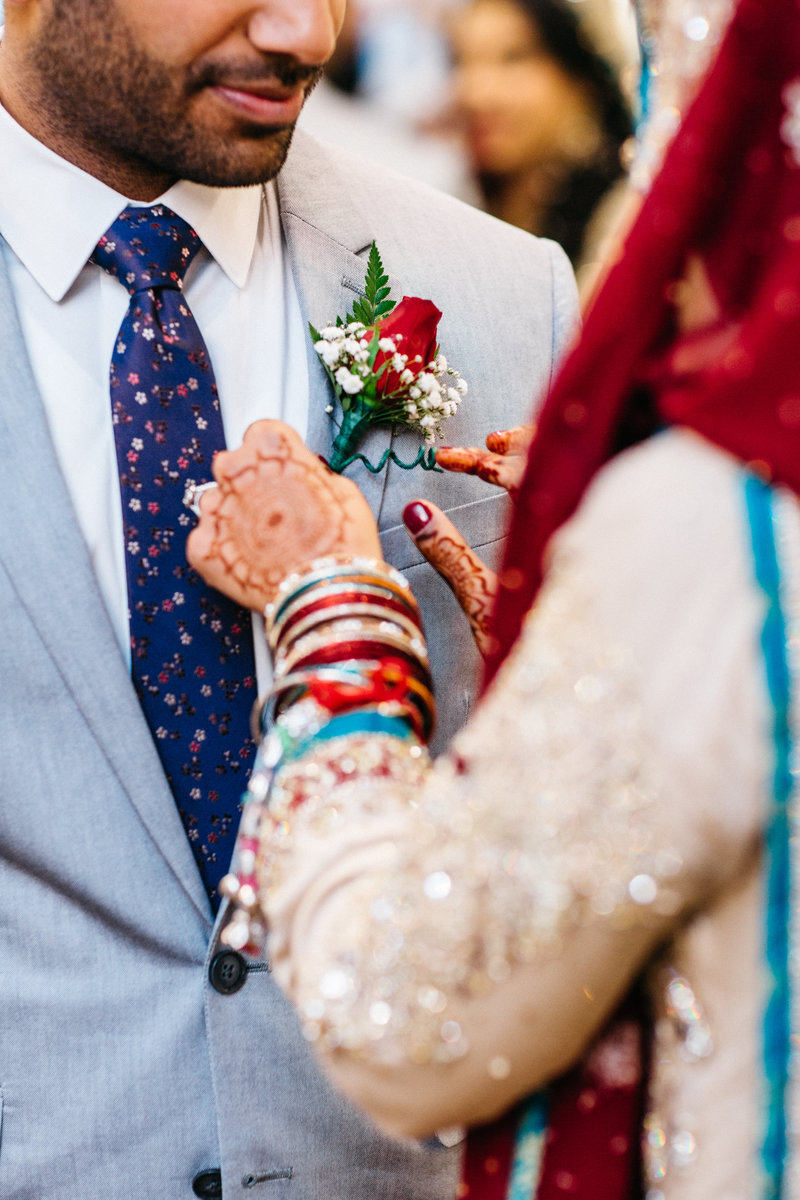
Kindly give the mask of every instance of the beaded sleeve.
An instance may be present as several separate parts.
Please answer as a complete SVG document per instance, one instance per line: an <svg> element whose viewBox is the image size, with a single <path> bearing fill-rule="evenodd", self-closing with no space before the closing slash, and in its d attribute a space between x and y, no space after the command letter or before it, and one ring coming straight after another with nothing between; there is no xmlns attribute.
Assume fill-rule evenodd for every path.
<svg viewBox="0 0 800 1200"><path fill-rule="evenodd" d="M388 737L354 735L318 743L309 753L280 771L262 834L260 872L262 902L270 928L273 969L299 1008L307 1037L327 1049L344 1048L389 1061L448 1061L466 1054L470 1034L453 1018L454 1000L477 996L508 977L515 964L544 961L558 954L565 930L603 920L618 926L660 922L678 906L671 886L681 858L659 837L658 792L650 773L636 668L631 652L610 643L594 622L590 593L568 563L569 586L555 567L515 652L479 710L445 757L432 766L422 746ZM292 944L302 944L302 954L292 956Z"/></svg>

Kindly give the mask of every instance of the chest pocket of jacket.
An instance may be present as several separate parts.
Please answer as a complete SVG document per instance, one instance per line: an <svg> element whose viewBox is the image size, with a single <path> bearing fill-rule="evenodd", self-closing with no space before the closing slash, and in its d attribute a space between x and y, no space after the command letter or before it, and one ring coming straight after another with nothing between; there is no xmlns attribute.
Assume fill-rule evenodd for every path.
<svg viewBox="0 0 800 1200"><path fill-rule="evenodd" d="M508 530L513 509L510 499L505 492L499 491L479 500L448 509L446 514L458 529L469 545L492 567L497 567ZM423 563L424 558L410 537L404 525L396 525L381 531L380 536L386 560L402 571Z"/></svg>

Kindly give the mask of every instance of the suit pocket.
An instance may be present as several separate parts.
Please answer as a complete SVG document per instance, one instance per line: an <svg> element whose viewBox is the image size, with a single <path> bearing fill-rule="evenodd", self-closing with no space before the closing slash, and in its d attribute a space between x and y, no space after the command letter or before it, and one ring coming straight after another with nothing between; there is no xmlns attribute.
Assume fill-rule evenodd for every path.
<svg viewBox="0 0 800 1200"><path fill-rule="evenodd" d="M509 525L512 511L511 501L505 492L498 492L479 500L445 510L447 514L472 548L482 554L492 566L496 566ZM422 555L410 538L403 524L399 524L380 531L381 542L386 560L401 570L409 569L425 561Z"/></svg>

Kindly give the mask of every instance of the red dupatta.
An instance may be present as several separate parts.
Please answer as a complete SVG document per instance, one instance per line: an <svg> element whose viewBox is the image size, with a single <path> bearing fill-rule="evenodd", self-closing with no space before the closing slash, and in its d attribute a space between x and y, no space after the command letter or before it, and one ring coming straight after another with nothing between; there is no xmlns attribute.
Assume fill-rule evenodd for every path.
<svg viewBox="0 0 800 1200"><path fill-rule="evenodd" d="M573 513L596 472L621 450L668 424L687 426L762 474L800 493L800 0L742 0L709 75L682 125L625 244L587 318L580 342L567 360L541 412L511 530L496 613L498 648L487 664L487 684L514 643L542 580L547 542ZM549 1111L536 1200L624 1200L642 1194L639 1142L643 1095L640 1079L622 1087L596 1088L590 1052L579 1066L550 1089ZM520 1113L516 1110L500 1122L470 1135L460 1196L467 1200L508 1200ZM691 259L702 263L719 314L713 322L690 334L680 331L674 292ZM619 1013L599 1043L609 1045L625 1026L643 1031L642 1009Z"/></svg>
<svg viewBox="0 0 800 1200"><path fill-rule="evenodd" d="M541 412L511 530L496 614L500 647L486 667L489 680L512 645L542 580L544 552L549 538L574 512L594 474L621 449L668 423L688 426L768 476L800 493L800 8L795 0L741 0L717 59L675 139L618 260L589 313L580 342L566 362ZM674 289L691 254L701 258L721 311L720 321L698 333L682 336L675 327Z"/></svg>

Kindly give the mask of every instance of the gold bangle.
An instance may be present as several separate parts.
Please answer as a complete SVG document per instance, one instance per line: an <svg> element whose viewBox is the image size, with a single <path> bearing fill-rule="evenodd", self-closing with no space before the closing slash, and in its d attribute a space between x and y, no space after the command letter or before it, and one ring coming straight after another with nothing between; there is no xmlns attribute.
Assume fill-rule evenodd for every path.
<svg viewBox="0 0 800 1200"><path fill-rule="evenodd" d="M380 560L349 556L331 556L315 560L302 569L293 571L280 582L276 590L276 598L267 605L264 612L265 619L270 626L279 615L286 601L301 588L305 590L318 583L331 583L339 578L384 586L406 598L410 597L412 603L416 605L407 580L399 571Z"/></svg>
<svg viewBox="0 0 800 1200"><path fill-rule="evenodd" d="M411 637L418 637L421 632L419 625L403 614L371 604L345 604L330 608L318 610L301 619L293 626L284 642L279 637L272 651L277 656L284 653L302 637L313 629L323 626L337 627L344 621L348 622L370 618L378 622L378 629L383 624L395 625ZM357 625L352 627L359 633L362 627Z"/></svg>
<svg viewBox="0 0 800 1200"><path fill-rule="evenodd" d="M393 605L402 606L415 620L417 625L421 628L421 617L417 603L411 595L407 598L382 585L371 584L350 580L313 587L293 598L282 607L279 614L274 618L268 631L269 646L273 651L280 641L286 625L306 609L311 609L332 599L340 597L344 605L348 596L363 598L365 603L375 602L378 606L383 600L388 612L396 612L400 610Z"/></svg>
<svg viewBox="0 0 800 1200"><path fill-rule="evenodd" d="M274 665L275 678L281 677L293 670L304 660L317 652L334 649L338 646L345 647L353 643L372 643L400 653L418 662L425 673L429 673L428 652L422 637L410 638L405 635L399 636L389 632L373 630L360 635L351 631L331 634L314 631L296 642L285 656L279 656Z"/></svg>

